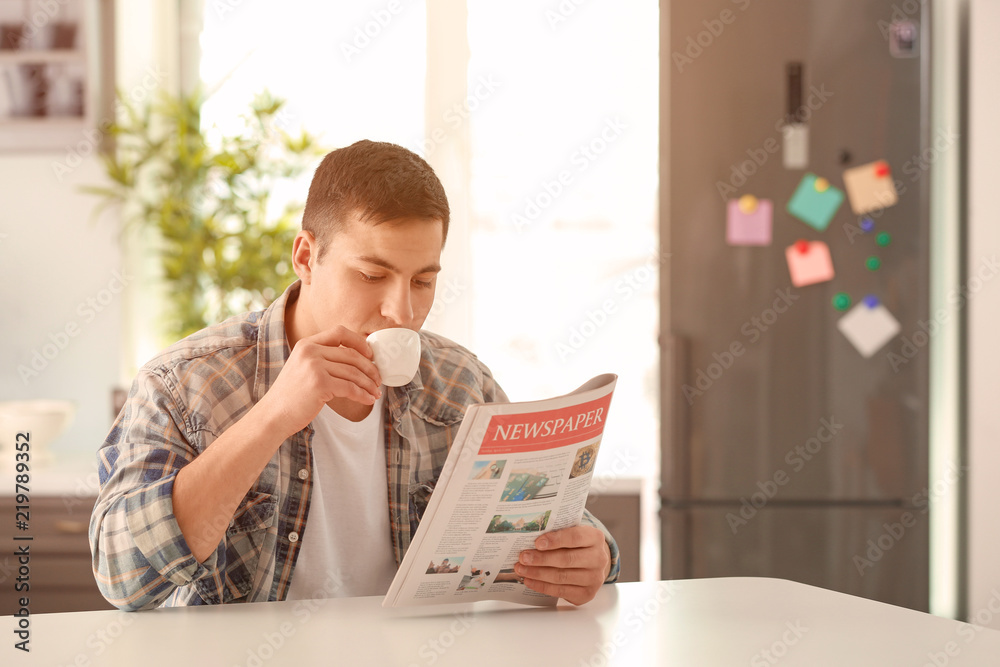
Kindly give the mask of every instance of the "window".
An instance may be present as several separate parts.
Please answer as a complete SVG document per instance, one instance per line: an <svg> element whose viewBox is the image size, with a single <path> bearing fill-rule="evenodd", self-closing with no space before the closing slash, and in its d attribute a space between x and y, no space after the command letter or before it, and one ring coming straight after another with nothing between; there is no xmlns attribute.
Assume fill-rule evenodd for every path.
<svg viewBox="0 0 1000 667"><path fill-rule="evenodd" d="M470 0L468 24L470 59L468 86L470 100L482 97L471 117L472 282L475 291L472 347L489 363L514 401L565 393L601 371L618 373L619 380L598 462L598 475L657 476L659 440L658 405L658 270L660 259L657 247L658 9L655 2L579 5L567 16L537 3Z"/></svg>

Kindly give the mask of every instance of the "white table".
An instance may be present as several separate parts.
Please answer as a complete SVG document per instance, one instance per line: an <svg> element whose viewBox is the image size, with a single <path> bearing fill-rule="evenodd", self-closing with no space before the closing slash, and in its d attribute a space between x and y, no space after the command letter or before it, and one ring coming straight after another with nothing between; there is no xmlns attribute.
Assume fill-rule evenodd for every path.
<svg viewBox="0 0 1000 667"><path fill-rule="evenodd" d="M12 649L12 632L4 626L3 665L170 665L174 667L293 665L427 665L568 667L616 665L727 666L889 666L1000 665L1000 632L784 580L757 578L727 578L606 585L594 601L582 607L532 608L493 602L391 610L381 608L379 597L169 609L135 613L111 611L32 615L30 656Z"/></svg>

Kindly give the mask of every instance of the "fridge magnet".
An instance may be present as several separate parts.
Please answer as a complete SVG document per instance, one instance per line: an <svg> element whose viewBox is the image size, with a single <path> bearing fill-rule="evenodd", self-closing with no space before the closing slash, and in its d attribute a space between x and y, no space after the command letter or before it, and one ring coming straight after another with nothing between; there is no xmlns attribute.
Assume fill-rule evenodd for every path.
<svg viewBox="0 0 1000 667"><path fill-rule="evenodd" d="M799 287L832 280L835 276L829 247L821 241L812 241L800 240L786 248L785 253L793 286Z"/></svg>
<svg viewBox="0 0 1000 667"><path fill-rule="evenodd" d="M832 299L832 303L834 308L839 311L845 311L850 307L852 302L850 295L844 292L838 292Z"/></svg>
<svg viewBox="0 0 1000 667"><path fill-rule="evenodd" d="M876 297L868 295L837 322L837 327L841 332L854 346L863 357L869 358L900 332L900 324L891 313L880 303Z"/></svg>
<svg viewBox="0 0 1000 667"><path fill-rule="evenodd" d="M899 200L888 163L882 159L871 163L848 169L843 172L843 179L852 210L857 215L863 215L870 212L887 208L896 204Z"/></svg>
<svg viewBox="0 0 1000 667"><path fill-rule="evenodd" d="M729 245L738 246L765 246L771 244L772 236L773 205L771 200L757 198L750 194L742 196L739 200L730 199L727 208L726 240Z"/></svg>
<svg viewBox="0 0 1000 667"><path fill-rule="evenodd" d="M787 209L790 214L801 220L818 231L824 231L828 226L832 218L844 200L844 192L831 185L826 179L819 177L812 173L807 173L800 182L787 205Z"/></svg>

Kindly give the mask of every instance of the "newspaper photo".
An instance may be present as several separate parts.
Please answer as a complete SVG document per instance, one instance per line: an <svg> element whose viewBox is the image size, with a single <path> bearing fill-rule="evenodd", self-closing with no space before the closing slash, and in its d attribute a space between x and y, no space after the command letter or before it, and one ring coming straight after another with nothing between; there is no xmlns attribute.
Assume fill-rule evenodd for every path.
<svg viewBox="0 0 1000 667"><path fill-rule="evenodd" d="M521 550L532 548L536 537L547 532L580 525L617 375L605 374L593 378L571 394L532 402L475 404L467 410L424 515L382 604L386 607L462 602L489 599L536 605L554 605L558 599L526 588L513 570Z"/></svg>

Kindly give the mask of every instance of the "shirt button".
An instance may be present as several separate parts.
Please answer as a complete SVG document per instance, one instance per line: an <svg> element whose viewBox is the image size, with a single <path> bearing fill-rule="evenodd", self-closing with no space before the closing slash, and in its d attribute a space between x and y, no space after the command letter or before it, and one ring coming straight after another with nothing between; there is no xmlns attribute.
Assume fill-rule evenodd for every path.
<svg viewBox="0 0 1000 667"><path fill-rule="evenodd" d="M309 476L309 471L304 468L299 470L297 474L299 479L302 480L306 480Z"/></svg>
<svg viewBox="0 0 1000 667"><path fill-rule="evenodd" d="M293 531L289 534L288 538L290 542L294 543L298 541L299 537L298 533Z"/></svg>

